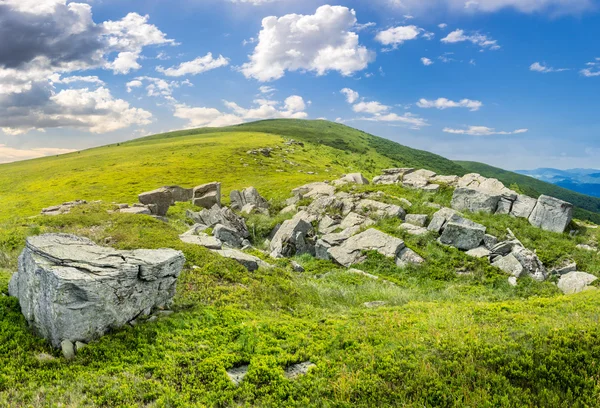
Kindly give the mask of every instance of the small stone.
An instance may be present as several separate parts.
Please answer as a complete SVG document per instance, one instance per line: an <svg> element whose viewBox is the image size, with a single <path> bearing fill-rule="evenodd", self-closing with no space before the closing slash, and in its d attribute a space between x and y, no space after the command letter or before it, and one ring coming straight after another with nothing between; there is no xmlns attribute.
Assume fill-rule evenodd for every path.
<svg viewBox="0 0 600 408"><path fill-rule="evenodd" d="M491 251L494 246L498 243L498 238L492 235L488 234L484 235L484 244L487 249Z"/></svg>
<svg viewBox="0 0 600 408"><path fill-rule="evenodd" d="M427 215L421 214L408 214L407 216L406 214L405 222L419 227L425 227L425 226L427 222Z"/></svg>
<svg viewBox="0 0 600 408"><path fill-rule="evenodd" d="M36 360L37 360L40 362L46 362L55 360L55 357L46 353L41 353L35 356Z"/></svg>
<svg viewBox="0 0 600 408"><path fill-rule="evenodd" d="M87 346L87 344L79 341L76 341L75 346L75 350L78 352Z"/></svg>
<svg viewBox="0 0 600 408"><path fill-rule="evenodd" d="M490 255L490 251L484 246L480 246L480 247L470 250L466 252L466 255L477 258L484 258L489 256Z"/></svg>
<svg viewBox="0 0 600 408"><path fill-rule="evenodd" d="M247 375L249 367L248 365L244 365L239 367L233 368L227 371L227 374L232 382L237 386L241 383L246 375Z"/></svg>
<svg viewBox="0 0 600 408"><path fill-rule="evenodd" d="M71 360L75 358L75 351L74 346L72 342L68 340L64 340L60 343L63 356L64 356L66 360Z"/></svg>
<svg viewBox="0 0 600 408"><path fill-rule="evenodd" d="M170 310L162 310L164 311L160 311L156 312L156 315L159 317L167 317L173 314L174 312Z"/></svg>
<svg viewBox="0 0 600 408"><path fill-rule="evenodd" d="M285 376L289 379L294 379L309 372L309 369L316 366L316 365L309 361L306 362L295 364L289 367L285 371Z"/></svg>
<svg viewBox="0 0 600 408"><path fill-rule="evenodd" d="M510 286L516 287L517 285L517 277L512 276L508 278L508 282Z"/></svg>
<svg viewBox="0 0 600 408"><path fill-rule="evenodd" d="M300 272L298 273L305 272L305 268L297 262L296 261L292 261L291 263L292 269L296 272Z"/></svg>

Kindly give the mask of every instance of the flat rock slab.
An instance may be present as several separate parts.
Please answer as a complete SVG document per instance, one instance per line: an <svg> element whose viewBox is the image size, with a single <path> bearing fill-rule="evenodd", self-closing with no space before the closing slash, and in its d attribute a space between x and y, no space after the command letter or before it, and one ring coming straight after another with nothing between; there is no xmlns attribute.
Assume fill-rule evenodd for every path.
<svg viewBox="0 0 600 408"><path fill-rule="evenodd" d="M222 247L222 242L218 239L214 237L204 233L200 233L199 235L188 235L184 234L179 237L182 242L190 244L204 247L208 249L216 250L220 250Z"/></svg>
<svg viewBox="0 0 600 408"><path fill-rule="evenodd" d="M9 285L9 295L19 298L21 309L28 323L37 334L49 340L57 349L63 340L88 342L105 334L109 329L122 326L142 314L148 314L153 308L166 307L171 301L176 291L176 282L185 262L182 252L169 249L121 251L97 245L89 239L67 234L46 234L28 238L19 260L18 272L13 275Z"/></svg>
<svg viewBox="0 0 600 408"><path fill-rule="evenodd" d="M597 277L588 273L582 272L570 272L560 277L557 285L560 290L565 294L572 294L579 293L585 290L596 289L595 287L590 287L589 285L594 282L598 279Z"/></svg>
<svg viewBox="0 0 600 408"><path fill-rule="evenodd" d="M482 212L493 214L496 212L499 202L502 197L501 194L484 191L477 189L458 187L454 192L451 204L452 208L459 211Z"/></svg>
<svg viewBox="0 0 600 408"><path fill-rule="evenodd" d="M357 263L364 259L362 252L367 251L374 250L387 257L396 258L400 251L405 248L404 242L400 239L391 236L375 229L370 229L351 237L340 246L331 248L328 251L329 255L338 263L347 267Z"/></svg>
<svg viewBox="0 0 600 408"><path fill-rule="evenodd" d="M223 257L235 260L242 265L251 272L257 270L260 266L267 267L272 266L263 261L259 258L245 253L239 250L233 249L224 249L222 250L216 250L212 251Z"/></svg>

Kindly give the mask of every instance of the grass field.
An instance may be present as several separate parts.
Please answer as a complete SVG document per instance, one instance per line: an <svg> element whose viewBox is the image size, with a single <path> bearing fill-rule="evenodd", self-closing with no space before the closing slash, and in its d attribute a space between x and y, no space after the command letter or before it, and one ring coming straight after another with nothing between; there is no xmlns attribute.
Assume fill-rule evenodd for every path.
<svg viewBox="0 0 600 408"><path fill-rule="evenodd" d="M215 180L222 181L225 195L232 189L253 185L278 208L294 187L310 181L333 179L349 171L361 171L370 177L399 162L367 146L358 153L305 141L305 148L284 145L282 135L242 131L148 139L62 156L0 166L0 207L10 212L0 214L0 407L197 407L212 406L307 407L362 407L385 406L428 407L597 407L600 396L600 291L594 291L563 297L553 283L521 279L517 287L510 286L505 275L485 262L438 244L434 236L413 237L398 229L399 220L380 219L375 227L402 239L428 261L421 267L398 268L392 261L372 253L358 268L385 279L376 281L349 273L332 263L304 256L294 259L305 267L306 273L293 273L288 260L272 261L277 268L249 273L237 264L198 247L181 243L177 236L188 228L184 214L189 205L182 202L169 210L169 224L150 217L107 213L111 202L134 202L139 192L169 184L189 186ZM173 315L145 324L120 329L87 346L72 362L66 362L58 352L29 332L16 299L4 296L26 236L53 231L75 233L103 243L109 236L113 246L123 249L168 247L182 250L188 261L179 281ZM490 233L503 237L509 227L528 248L535 249L548 268L575 260L582 270L600 276L599 255L577 248L577 244L599 244L600 229L579 226L577 235L546 233L512 217L471 214L470 218L487 226ZM449 205L451 189L432 194L393 186L367 186L359 190L386 192L386 201L397 203L400 196L414 203L408 212L433 214L428 202ZM56 217L35 216L42 207L77 198L102 201ZM246 220L258 246L279 219L253 215ZM309 360L317 365L305 376L292 381L283 375L288 365ZM238 388L229 381L225 370L249 363L249 374ZM275 147L271 158L245 154L248 149ZM384 308L367 309L363 302L386 301ZM39 361L40 352L55 358Z"/></svg>

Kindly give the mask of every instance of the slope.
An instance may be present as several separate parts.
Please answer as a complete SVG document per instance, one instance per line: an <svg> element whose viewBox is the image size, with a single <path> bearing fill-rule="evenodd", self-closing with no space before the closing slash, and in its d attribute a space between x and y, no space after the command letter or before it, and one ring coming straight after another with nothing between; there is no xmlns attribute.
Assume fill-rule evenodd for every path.
<svg viewBox="0 0 600 408"><path fill-rule="evenodd" d="M600 224L600 198L593 197L575 192L556 185L545 182L534 178L498 168L481 163L464 161L454 161L458 164L470 172L478 173L486 177L491 177L496 178L501 181L506 185L518 185L519 189L524 193L531 196L536 197L543 194L548 195L573 203L576 207L575 214L577 218L591 221Z"/></svg>

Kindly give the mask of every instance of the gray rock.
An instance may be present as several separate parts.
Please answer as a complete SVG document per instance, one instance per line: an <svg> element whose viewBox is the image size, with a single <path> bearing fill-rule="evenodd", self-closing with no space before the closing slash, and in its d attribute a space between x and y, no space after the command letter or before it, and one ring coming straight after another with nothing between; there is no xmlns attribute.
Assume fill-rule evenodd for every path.
<svg viewBox="0 0 600 408"><path fill-rule="evenodd" d="M520 262L523 267L524 271L530 275L534 279L538 281L544 281L547 277L547 273L546 269L543 264L538 257L534 252L521 246L517 246L513 248L512 255Z"/></svg>
<svg viewBox="0 0 600 408"><path fill-rule="evenodd" d="M417 236L421 236L425 235L429 232L426 228L422 227L419 227L412 224L404 223L399 226L399 228L405 231L409 234Z"/></svg>
<svg viewBox="0 0 600 408"><path fill-rule="evenodd" d="M510 286L516 287L517 285L517 277L511 276L508 278L508 282Z"/></svg>
<svg viewBox="0 0 600 408"><path fill-rule="evenodd" d="M400 198L399 201L407 208L413 207L412 206L413 204L408 200L405 198Z"/></svg>
<svg viewBox="0 0 600 408"><path fill-rule="evenodd" d="M399 206L391 204L388 204L368 199L365 199L360 201L357 205L357 209L362 210L368 212L372 215L379 217L397 217L401 219L405 218L406 214L405 210Z"/></svg>
<svg viewBox="0 0 600 408"><path fill-rule="evenodd" d="M164 188L169 190L172 193L173 203L178 202L188 202L192 200L193 196L193 188L185 188L178 186L165 186Z"/></svg>
<svg viewBox="0 0 600 408"><path fill-rule="evenodd" d="M397 256L396 261L396 265L403 268L412 265L419 265L425 262L425 260L413 250L407 247L406 247L401 250Z"/></svg>
<svg viewBox="0 0 600 408"><path fill-rule="evenodd" d="M79 341L78 340L75 344L75 348L76 352L80 352L81 350L87 346L87 344Z"/></svg>
<svg viewBox="0 0 600 408"><path fill-rule="evenodd" d="M219 224L214 227L213 234L214 238L226 245L233 248L241 248L243 239L235 229Z"/></svg>
<svg viewBox="0 0 600 408"><path fill-rule="evenodd" d="M383 170L384 175L398 175L401 177L403 177L408 174L415 172L415 168L392 168Z"/></svg>
<svg viewBox="0 0 600 408"><path fill-rule="evenodd" d="M512 252L513 248L517 245L514 241L504 241L498 243L492 247L491 251L493 254L497 254L503 256L507 255Z"/></svg>
<svg viewBox="0 0 600 408"><path fill-rule="evenodd" d="M237 386L242 382L244 378L247 375L249 368L248 364L240 367L233 368L227 371L227 374L231 381Z"/></svg>
<svg viewBox="0 0 600 408"><path fill-rule="evenodd" d="M449 208L442 208L437 212L433 215L432 220L429 225L427 229L432 232L438 233L442 232L448 221L452 217L456 214L456 211Z"/></svg>
<svg viewBox="0 0 600 408"><path fill-rule="evenodd" d="M398 174L393 174L395 175L384 175L378 176L373 179L373 184L378 185L390 185L399 183L402 179L402 175Z"/></svg>
<svg viewBox="0 0 600 408"><path fill-rule="evenodd" d="M296 261L292 261L291 263L292 269L296 272L300 273L305 272L305 268L297 262Z"/></svg>
<svg viewBox="0 0 600 408"><path fill-rule="evenodd" d="M300 376L307 374L310 369L316 365L309 361L304 362L296 364L290 366L285 370L285 374L286 378L290 379L294 379Z"/></svg>
<svg viewBox="0 0 600 408"><path fill-rule="evenodd" d="M504 272L518 278L524 273L524 269L519 260L512 254L500 258L492 263L492 265L500 269Z"/></svg>
<svg viewBox="0 0 600 408"><path fill-rule="evenodd" d="M536 199L529 197L525 195L518 195L518 196L512 207L511 211L511 215L520 218L529 218L535 207L537 203Z"/></svg>
<svg viewBox="0 0 600 408"><path fill-rule="evenodd" d="M9 288L10 295L18 298L23 314L34 332L50 341L54 347L59 347L63 340L88 342L106 333L109 329L122 326L147 310L165 306L171 302L176 290L176 282L185 262L183 253L169 249L121 251L96 245L90 239L64 234L47 234L28 238L19 260L18 272L13 275Z"/></svg>
<svg viewBox="0 0 600 408"><path fill-rule="evenodd" d="M214 250L212 251L225 258L228 258L234 260L244 266L250 272L258 270L260 266L265 267L270 267L272 266L263 261L259 258L245 253L239 250L235 249L225 249L221 250Z"/></svg>
<svg viewBox="0 0 600 408"><path fill-rule="evenodd" d="M559 233L563 233L572 220L573 214L573 205L567 202L548 196L543 195L538 198L537 204L529 218L530 224L544 230Z"/></svg>
<svg viewBox="0 0 600 408"><path fill-rule="evenodd" d="M452 208L459 211L484 212L492 214L496 212L500 200L502 196L499 194L494 194L475 189L465 188L457 188L454 192L451 204Z"/></svg>
<svg viewBox="0 0 600 408"><path fill-rule="evenodd" d="M241 191L234 190L230 193L231 207L234 210L242 210L245 206L249 205L253 205L257 209L268 209L269 206L267 200L259 194L255 187L249 187Z"/></svg>
<svg viewBox="0 0 600 408"><path fill-rule="evenodd" d="M152 215L152 211L149 208L145 207L132 207L128 208L123 208L119 210L119 213L124 213L142 215Z"/></svg>
<svg viewBox="0 0 600 408"><path fill-rule="evenodd" d="M337 229L338 228L340 228L340 222L337 220L332 218L327 215L323 217L319 223L318 230L320 234L327 234L331 233Z"/></svg>
<svg viewBox="0 0 600 408"><path fill-rule="evenodd" d="M457 185L460 178L459 177L455 175L451 175L447 176L438 175L433 177L429 180L429 181L433 183L441 183L454 187Z"/></svg>
<svg viewBox="0 0 600 408"><path fill-rule="evenodd" d="M449 245L462 250L470 250L479 247L483 241L486 231L486 227L469 220L456 215L454 215L447 223L441 236L440 237L440 242L446 245Z"/></svg>
<svg viewBox="0 0 600 408"><path fill-rule="evenodd" d="M302 213L298 213L293 219L284 222L273 238L270 245L271 257L276 258L289 257L306 253L314 255L314 246L312 234L314 233L311 223L307 221Z"/></svg>
<svg viewBox="0 0 600 408"><path fill-rule="evenodd" d="M53 216L70 213L71 209L78 206L83 205L88 203L84 200L76 200L74 201L66 202L60 205L44 208L41 212L42 215Z"/></svg>
<svg viewBox="0 0 600 408"><path fill-rule="evenodd" d="M596 248L590 245L584 244L579 244L575 247L586 251L594 252L598 252L599 250Z"/></svg>
<svg viewBox="0 0 600 408"><path fill-rule="evenodd" d="M289 205L281 210L280 213L281 214L287 214L296 213L297 211L297 206L294 204L290 205Z"/></svg>
<svg viewBox="0 0 600 408"><path fill-rule="evenodd" d="M338 183L341 184L345 184L349 183L363 185L368 185L369 181L360 173L352 173L346 175L340 179L339 179Z"/></svg>
<svg viewBox="0 0 600 408"><path fill-rule="evenodd" d="M308 207L306 211L312 214L319 215L319 216L325 213L333 211L340 211L343 207L343 203L334 196L320 196L313 201Z"/></svg>
<svg viewBox="0 0 600 408"><path fill-rule="evenodd" d="M564 275L570 272L574 272L577 271L577 264L575 263L571 263L558 268L557 268L552 271L553 274L558 275Z"/></svg>
<svg viewBox="0 0 600 408"><path fill-rule="evenodd" d="M216 205L209 209L204 209L199 212L193 212L189 210L186 213L187 217L193 220L195 223L204 225L208 228L213 228L217 225L220 224L237 231L242 238L248 238L250 235L247 227L244 218L234 213L230 208L226 207L221 208Z"/></svg>
<svg viewBox="0 0 600 408"><path fill-rule="evenodd" d="M173 198L172 194L170 190L166 188L161 188L148 192L143 193L138 196L140 203L147 205L155 205L156 213L153 215L166 216L168 210L173 203Z"/></svg>
<svg viewBox="0 0 600 408"><path fill-rule="evenodd" d="M60 344L63 355L64 356L66 360L73 360L75 357L75 350L74 345L71 341L67 340L63 340Z"/></svg>
<svg viewBox="0 0 600 408"><path fill-rule="evenodd" d="M498 203L498 205L495 213L499 215L506 215L511 213L513 202L503 197L502 197Z"/></svg>
<svg viewBox="0 0 600 408"><path fill-rule="evenodd" d="M363 251L376 251L385 256L395 259L405 246L402 240L391 236L375 229L370 229L351 237L340 246L330 248L328 252L332 259L344 266L348 267L361 261L364 260Z"/></svg>
<svg viewBox="0 0 600 408"><path fill-rule="evenodd" d="M213 182L198 186L193 189L193 195L192 202L195 206L204 208L209 209L213 208L215 205L219 207L221 206L221 183L217 182Z"/></svg>
<svg viewBox="0 0 600 408"><path fill-rule="evenodd" d="M339 226L343 231L349 228L356 227L370 226L375 222L365 217L353 212L351 212L345 217Z"/></svg>
<svg viewBox="0 0 600 408"><path fill-rule="evenodd" d="M334 233L323 235L320 240L332 246L338 246L354 235L360 231L360 226L355 226L346 229L338 233Z"/></svg>
<svg viewBox="0 0 600 408"><path fill-rule="evenodd" d="M421 188L424 191L432 193L436 193L439 192L440 188L441 188L440 185L436 184L429 184Z"/></svg>
<svg viewBox="0 0 600 408"><path fill-rule="evenodd" d="M425 227L427 222L427 215L421 214L407 214L405 218L405 222L420 227Z"/></svg>
<svg viewBox="0 0 600 408"><path fill-rule="evenodd" d="M589 285L594 282L598 279L597 277L588 273L582 272L570 272L560 277L557 285L560 290L565 294L572 294L579 293L585 290L596 289L595 287L590 287Z"/></svg>
<svg viewBox="0 0 600 408"><path fill-rule="evenodd" d="M473 249L470 250L466 252L466 255L477 258L485 258L489 256L490 256L491 252L484 246L480 246L480 247Z"/></svg>
<svg viewBox="0 0 600 408"><path fill-rule="evenodd" d="M296 188L291 192L295 195L299 195L303 198L315 198L319 196L333 196L335 193L335 187L329 184L322 182L315 182L317 183L312 183Z"/></svg>
<svg viewBox="0 0 600 408"><path fill-rule="evenodd" d="M330 260L331 258L328 251L332 246L328 243L322 240L322 239L318 239L315 245L315 258L322 260Z"/></svg>
<svg viewBox="0 0 600 408"><path fill-rule="evenodd" d="M487 234L484 237L484 244L487 249L491 251L498 242L498 238L494 236Z"/></svg>

